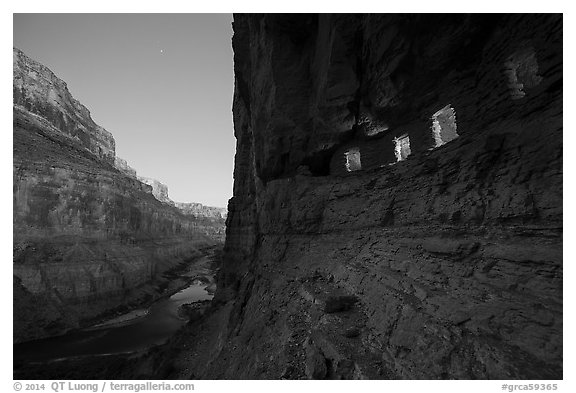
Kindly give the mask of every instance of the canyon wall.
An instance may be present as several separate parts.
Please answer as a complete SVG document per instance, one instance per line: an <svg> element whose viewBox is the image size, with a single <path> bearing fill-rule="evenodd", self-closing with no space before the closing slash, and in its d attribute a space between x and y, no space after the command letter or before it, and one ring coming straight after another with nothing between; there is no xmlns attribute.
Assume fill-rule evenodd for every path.
<svg viewBox="0 0 576 393"><path fill-rule="evenodd" d="M109 310L154 296L155 282L164 272L201 255L200 248L224 242L224 220L211 217L194 217L186 215L176 208L159 201L152 195L152 187L141 182L129 170L126 162L115 157L114 140L111 134L93 122L87 109L72 98L64 83L45 67L25 56L21 51L14 49L13 165L14 305L14 341L21 341L64 332L68 329L81 326Z"/></svg>
<svg viewBox="0 0 576 393"><path fill-rule="evenodd" d="M20 106L29 111L40 116L54 127L59 130L62 135L74 140L82 146L103 160L109 163L114 163L115 153L115 142L111 133L94 123L87 108L72 97L64 81L55 76L53 72L43 65L27 56L19 49L13 48L13 101L15 106Z"/></svg>
<svg viewBox="0 0 576 393"><path fill-rule="evenodd" d="M147 184L151 187L153 196L158 200L164 203L173 204L173 201L169 198L168 191L168 187L164 184L155 179L142 177L137 177L142 183Z"/></svg>
<svg viewBox="0 0 576 393"><path fill-rule="evenodd" d="M237 146L234 175L234 197L229 201L224 265L219 274L214 308L209 318L174 339L170 353L155 364L171 378L242 378L561 379L563 374L562 287L562 15L348 15L235 15L233 26L235 89L233 109Z"/></svg>
<svg viewBox="0 0 576 393"><path fill-rule="evenodd" d="M208 206L198 203L189 203L175 202L175 206L179 209L185 214L190 215L202 217L206 217L221 218L225 219L227 216L227 208L221 208Z"/></svg>
<svg viewBox="0 0 576 393"><path fill-rule="evenodd" d="M116 169L128 176L134 178L138 178L137 173L135 169L129 165L127 161L117 156L115 158L114 165Z"/></svg>

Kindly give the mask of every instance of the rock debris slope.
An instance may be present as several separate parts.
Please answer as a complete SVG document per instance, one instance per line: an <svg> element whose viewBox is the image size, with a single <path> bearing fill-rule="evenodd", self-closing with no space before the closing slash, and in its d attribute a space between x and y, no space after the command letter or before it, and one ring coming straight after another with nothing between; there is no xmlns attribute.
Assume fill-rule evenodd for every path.
<svg viewBox="0 0 576 393"><path fill-rule="evenodd" d="M229 203L224 265L219 275L214 309L206 320L182 333L153 368L175 378L274 378L535 379L562 378L562 15L335 15L235 15L233 40L235 77L234 114L236 145L234 196Z"/></svg>
<svg viewBox="0 0 576 393"><path fill-rule="evenodd" d="M62 333L71 328L77 327L114 308L147 299L154 295L154 282L164 272L200 255L199 248L223 242L225 220L209 216L190 216L170 205L158 201L152 194L152 187L140 182L124 160L115 157L115 143L111 134L93 122L87 109L71 96L64 82L55 76L49 69L14 49L13 171L14 297L14 341L21 341Z"/></svg>

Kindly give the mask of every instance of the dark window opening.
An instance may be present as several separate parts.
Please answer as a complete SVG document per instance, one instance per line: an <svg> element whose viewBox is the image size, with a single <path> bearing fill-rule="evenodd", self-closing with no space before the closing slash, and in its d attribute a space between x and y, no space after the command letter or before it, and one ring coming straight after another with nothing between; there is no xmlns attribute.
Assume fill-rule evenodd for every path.
<svg viewBox="0 0 576 393"><path fill-rule="evenodd" d="M307 157L302 161L302 165L307 167L313 176L328 176L330 173L330 163L332 158L334 154L335 149L334 147L329 149L316 152Z"/></svg>
<svg viewBox="0 0 576 393"><path fill-rule="evenodd" d="M530 89L535 87L544 79L538 75L538 64L535 51L532 47L518 52L517 52L510 56L504 65L505 67L505 73L508 78L508 85L512 99L520 99L526 96L526 89Z"/></svg>

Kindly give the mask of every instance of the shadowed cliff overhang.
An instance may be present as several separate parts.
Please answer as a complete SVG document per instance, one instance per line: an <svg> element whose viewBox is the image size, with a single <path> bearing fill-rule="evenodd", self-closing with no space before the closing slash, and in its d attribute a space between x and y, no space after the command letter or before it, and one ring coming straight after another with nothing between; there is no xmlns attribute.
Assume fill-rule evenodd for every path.
<svg viewBox="0 0 576 393"><path fill-rule="evenodd" d="M458 115L458 134L472 133L506 113L508 118L519 118L532 111L537 100L531 98L556 87L554 79L541 76L551 67L545 63L554 49L546 44L546 32L534 32L529 24L546 16L441 14L437 15L237 15L234 22L235 34L233 41L235 54L236 93L249 114L256 172L261 181L266 182L308 171L317 177L341 170L327 170L334 156L349 148L360 146L364 169L376 168L394 162L394 138L409 134L412 154L418 154L442 145L433 132L433 118L438 111L449 104ZM379 144L379 153L362 153ZM526 98L519 106L511 96ZM258 45L247 45L258 40Z"/></svg>

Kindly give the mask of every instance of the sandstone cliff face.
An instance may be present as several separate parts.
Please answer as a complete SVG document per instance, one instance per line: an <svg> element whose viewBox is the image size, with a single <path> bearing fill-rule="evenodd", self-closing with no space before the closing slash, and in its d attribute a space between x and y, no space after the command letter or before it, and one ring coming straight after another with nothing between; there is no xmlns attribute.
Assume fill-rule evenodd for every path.
<svg viewBox="0 0 576 393"><path fill-rule="evenodd" d="M227 220L226 259L218 279L217 308L201 327L184 334L174 345L181 348L199 340L192 350L166 360L173 377L218 378L562 378L562 16L556 15L238 15L234 16L235 90L233 111L237 144L234 191Z"/></svg>
<svg viewBox="0 0 576 393"><path fill-rule="evenodd" d="M114 141L111 135L92 122L86 109L69 95L65 84L46 68L15 50L13 133L13 222L14 244L14 340L19 341L60 333L67 329L80 326L86 321L110 309L152 295L152 282L165 271L199 255L198 248L223 242L224 221L186 216L174 207L159 202L151 193L151 187L140 182L135 176L115 168Z"/></svg>

